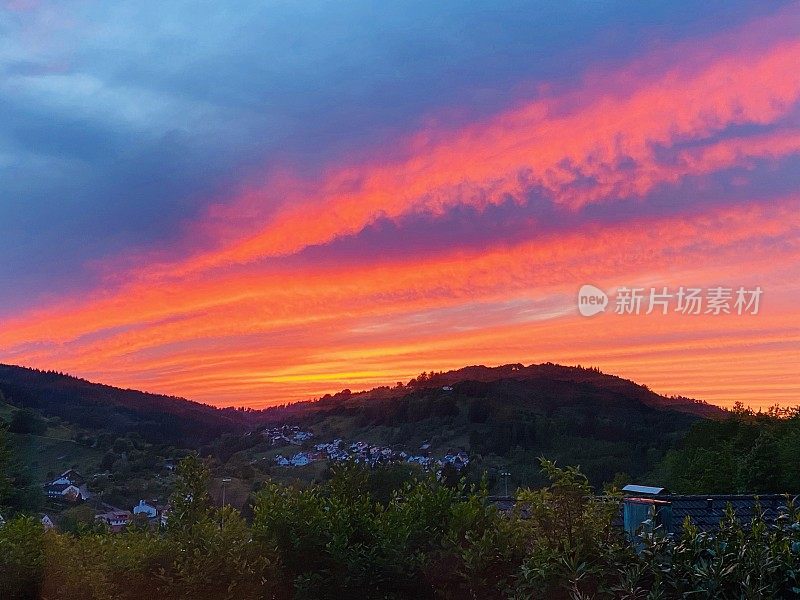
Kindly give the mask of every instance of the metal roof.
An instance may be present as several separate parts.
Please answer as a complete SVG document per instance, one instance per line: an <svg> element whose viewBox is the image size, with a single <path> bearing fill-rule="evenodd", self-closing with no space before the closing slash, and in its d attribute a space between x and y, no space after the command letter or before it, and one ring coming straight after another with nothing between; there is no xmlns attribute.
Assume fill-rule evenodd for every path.
<svg viewBox="0 0 800 600"><path fill-rule="evenodd" d="M657 487L645 486L630 484L622 488L622 492L630 493L652 495L657 495L662 494L667 490L662 487Z"/></svg>

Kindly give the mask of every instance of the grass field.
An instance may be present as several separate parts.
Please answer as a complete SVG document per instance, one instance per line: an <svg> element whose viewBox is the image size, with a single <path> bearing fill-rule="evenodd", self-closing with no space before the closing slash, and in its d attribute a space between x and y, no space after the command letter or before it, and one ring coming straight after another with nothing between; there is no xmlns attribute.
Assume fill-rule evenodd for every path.
<svg viewBox="0 0 800 600"><path fill-rule="evenodd" d="M96 472L103 455L101 451L81 446L72 440L55 437L14 434L8 434L13 455L29 467L32 476L36 482L43 483L53 476L70 468L75 468L81 473L88 474Z"/></svg>

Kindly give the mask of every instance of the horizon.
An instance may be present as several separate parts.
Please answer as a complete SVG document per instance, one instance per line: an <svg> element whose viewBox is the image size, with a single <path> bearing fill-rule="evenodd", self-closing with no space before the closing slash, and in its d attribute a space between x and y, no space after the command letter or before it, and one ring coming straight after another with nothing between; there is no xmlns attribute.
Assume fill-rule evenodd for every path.
<svg viewBox="0 0 800 600"><path fill-rule="evenodd" d="M10 224L0 238L0 279L7 282L0 303L0 362L68 373L92 382L183 397L215 406L264 407L316 398L347 388L361 391L467 365L541 364L588 365L670 396L684 396L728 408L736 402L758 409L800 405L800 71L800 5L709 2L700 13L689 1L667 8L608 4L431 6L420 2L404 7L248 4L235 13L219 6L193 12L183 5L9 2L0 8L0 204ZM699 314L679 310L688 289L702 292Z"/></svg>

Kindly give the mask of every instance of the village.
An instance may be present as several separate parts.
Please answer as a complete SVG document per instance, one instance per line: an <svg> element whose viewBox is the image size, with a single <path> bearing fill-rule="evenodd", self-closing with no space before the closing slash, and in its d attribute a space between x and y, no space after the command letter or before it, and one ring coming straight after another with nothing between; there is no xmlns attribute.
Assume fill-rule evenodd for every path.
<svg viewBox="0 0 800 600"><path fill-rule="evenodd" d="M303 467L314 462L327 461L334 463L350 461L371 466L396 462L402 462L418 465L426 469L440 472L447 464L460 471L469 465L469 454L463 450L447 452L442 458L436 458L430 455L431 443L424 442L415 453L360 441L346 442L339 437L329 442L321 442L314 445L312 449L295 451L291 456L278 455L274 457L274 463L281 467ZM295 425L264 429L261 434L274 446L292 445L300 446L313 439L314 433L302 430Z"/></svg>
<svg viewBox="0 0 800 600"><path fill-rule="evenodd" d="M265 429L247 435L260 435L268 447L276 449L295 448L292 452L283 452L268 458L256 459L252 462L267 461L280 469L300 468L319 462L338 463L351 462L372 467L394 463L405 463L418 466L441 477L443 468L450 468L459 473L468 466L470 459L468 453L462 450L450 451L440 457L432 456L430 443L426 442L413 452L360 441L348 441L338 438L325 442L314 443L315 434L298 426L285 425ZM155 529L167 526L170 508L167 500L141 499L133 506L124 508L104 502L101 494L92 491L92 475L88 478L71 467L42 485L43 493L53 510L44 512L39 515L42 525L47 529L55 529L59 520L57 514L70 507L84 506L86 512L93 511L93 522L113 533L120 532L134 524ZM175 460L167 459L161 466L168 472L173 472L176 467Z"/></svg>
<svg viewBox="0 0 800 600"><path fill-rule="evenodd" d="M169 512L169 504L161 504L151 501L141 500L129 510L115 507L106 503L100 502L89 489L86 478L74 469L69 469L51 481L45 483L43 487L46 497L55 504L70 505L77 505L92 500L97 512L93 517L96 524L105 526L108 530L115 533L123 530L136 521L143 526L154 528L162 527L166 525ZM43 513L40 520L46 530L55 528L54 520L49 514Z"/></svg>

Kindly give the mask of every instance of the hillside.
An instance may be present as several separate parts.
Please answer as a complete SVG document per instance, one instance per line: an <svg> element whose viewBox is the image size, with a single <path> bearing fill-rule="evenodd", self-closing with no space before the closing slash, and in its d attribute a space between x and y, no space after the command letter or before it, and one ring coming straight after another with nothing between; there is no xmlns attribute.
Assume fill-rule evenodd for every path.
<svg viewBox="0 0 800 600"><path fill-rule="evenodd" d="M245 413L231 409L221 409L179 398L108 386L54 372L48 372L16 366L0 364L0 392L7 403L19 408L32 408L46 417L56 417L90 430L100 430L119 435L135 432L149 442L188 446L195 446L213 439L226 432L242 431L250 427L250 418Z"/></svg>
<svg viewBox="0 0 800 600"><path fill-rule="evenodd" d="M427 443L433 455L462 449L477 458L474 469L496 474L510 467L518 483L532 485L540 481L535 459L541 456L580 466L596 485L610 481L621 472L641 480L653 472L668 450L676 445L698 419L725 415L721 409L687 399L663 397L636 383L592 370L547 364L530 366L510 365L496 368L470 367L453 372L421 376L404 386L351 394L348 390L318 400L265 410L264 419L271 424L292 423L313 431L317 439L325 441L335 438L363 441L412 451Z"/></svg>
<svg viewBox="0 0 800 600"><path fill-rule="evenodd" d="M342 438L416 453L424 444L433 457L460 450L473 456L472 475L487 471L495 484L498 473L511 468L517 484L538 484L537 457L545 456L566 464L580 465L595 485L610 481L621 472L643 481L700 418L724 416L722 409L683 398L667 398L631 381L587 369L548 364L524 366L517 364L495 367L473 366L445 373L425 374L395 388L383 387L360 393L345 391L316 400L251 412L215 408L183 399L111 387L52 372L0 365L0 392L9 405L2 405L6 421L15 408L32 408L45 417L62 421L71 431L17 440L16 447L39 481L43 473L76 464L91 470L102 459L122 470L133 468L145 475L148 467L169 454L168 446L198 449L217 458L221 465L256 465L263 476L313 478L321 476L319 467L289 472L274 467L275 455L295 450L268 447L247 433L261 426L299 425L313 433L315 443ZM128 446L143 457L133 461ZM161 445L164 449L149 448L147 443ZM118 436L128 441L115 443Z"/></svg>

